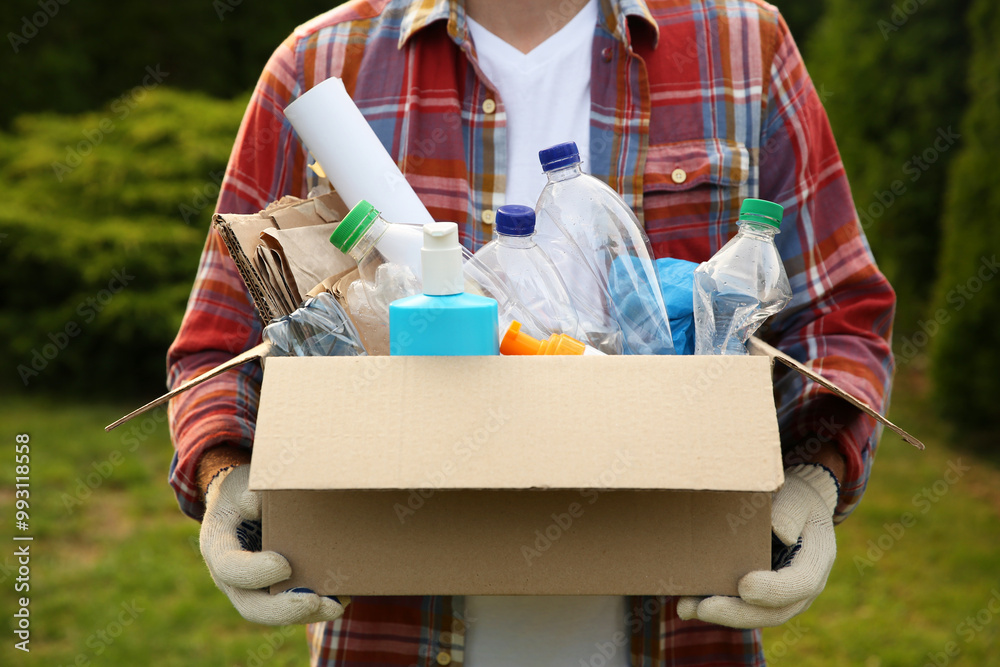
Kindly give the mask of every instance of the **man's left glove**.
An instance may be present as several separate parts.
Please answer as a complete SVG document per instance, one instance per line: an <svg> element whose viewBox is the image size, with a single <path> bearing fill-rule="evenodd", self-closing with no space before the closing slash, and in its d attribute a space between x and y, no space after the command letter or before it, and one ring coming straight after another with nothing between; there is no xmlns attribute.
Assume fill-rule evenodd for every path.
<svg viewBox="0 0 1000 667"><path fill-rule="evenodd" d="M824 588L836 555L836 543L832 519L838 499L839 486L833 475L824 467L816 465L798 465L786 470L785 484L776 495L772 509L772 532L784 547L790 562L784 566L778 564L774 570L747 573L738 583L739 597L717 596L705 598L685 597L678 600L677 607L679 617L684 620L696 619L725 626L744 629L779 626L807 609Z"/></svg>
<svg viewBox="0 0 1000 667"><path fill-rule="evenodd" d="M261 499L259 493L248 490L249 464L221 470L208 486L205 513L200 534L201 553L217 586L228 596L235 607L247 621L268 625L300 624L334 620L341 616L351 598L322 597L307 589L293 589L272 596L265 588L291 577L291 568L284 557L274 551L261 551L260 538Z"/></svg>

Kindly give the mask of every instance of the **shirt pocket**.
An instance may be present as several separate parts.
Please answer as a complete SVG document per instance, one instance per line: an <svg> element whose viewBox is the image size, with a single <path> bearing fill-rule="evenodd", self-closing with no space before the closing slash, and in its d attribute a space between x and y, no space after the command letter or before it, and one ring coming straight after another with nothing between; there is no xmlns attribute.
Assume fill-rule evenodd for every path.
<svg viewBox="0 0 1000 667"><path fill-rule="evenodd" d="M744 144L734 141L709 139L654 145L648 148L643 185L643 208L645 228L657 257L669 256L694 261L704 261L723 245L736 230L735 224L742 199L749 195L751 167L750 153Z"/></svg>

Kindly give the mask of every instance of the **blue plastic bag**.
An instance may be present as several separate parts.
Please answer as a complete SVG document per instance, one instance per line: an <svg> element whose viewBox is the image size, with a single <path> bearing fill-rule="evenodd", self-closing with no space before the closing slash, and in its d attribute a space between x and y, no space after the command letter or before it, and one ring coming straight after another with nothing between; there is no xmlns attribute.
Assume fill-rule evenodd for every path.
<svg viewBox="0 0 1000 667"><path fill-rule="evenodd" d="M671 258L657 259L657 268L663 299L667 309L676 354L690 355L694 353L695 345L695 335L693 305L693 295L694 273L699 264L694 262Z"/></svg>

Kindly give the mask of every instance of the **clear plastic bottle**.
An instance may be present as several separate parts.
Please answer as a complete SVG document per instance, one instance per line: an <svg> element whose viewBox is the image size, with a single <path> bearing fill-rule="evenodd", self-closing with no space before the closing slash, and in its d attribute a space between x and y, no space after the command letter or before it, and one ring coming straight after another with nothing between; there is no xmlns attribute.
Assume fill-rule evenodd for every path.
<svg viewBox="0 0 1000 667"><path fill-rule="evenodd" d="M776 203L755 199L745 199L741 205L738 234L707 261L696 269L694 276L695 354L747 355L745 343L767 318L780 311L791 299L792 293L782 261L774 242L783 214L783 208Z"/></svg>
<svg viewBox="0 0 1000 667"><path fill-rule="evenodd" d="M581 171L579 153L575 142L568 142L540 151L539 156L548 181L537 203L537 242L556 265L569 288L588 342L604 352L631 354L674 354L674 349L667 312L660 290L658 275L649 241L632 211L615 191L599 180Z"/></svg>
<svg viewBox="0 0 1000 667"><path fill-rule="evenodd" d="M553 334L566 334L579 338L581 334L576 310L562 278L551 260L534 241L535 213L530 207L519 205L505 205L498 208L496 213L494 238L475 253L474 257L495 273L514 295L521 306L535 316L542 331L528 325L524 332L541 339ZM505 331L519 315L507 309L499 314L500 331Z"/></svg>
<svg viewBox="0 0 1000 667"><path fill-rule="evenodd" d="M359 269L361 286L354 282L348 289L348 302L352 312L365 312L364 304L358 301L358 296L363 294L375 316L388 324L388 306L394 300L420 293L420 250L424 233L420 226L387 223L369 202L362 200L340 222L330 238L331 243L356 261Z"/></svg>
<svg viewBox="0 0 1000 667"><path fill-rule="evenodd" d="M322 292L316 296L309 298L291 314L271 321L263 330L262 337L271 344L270 355L275 356L363 356L367 354L357 329L347 314L329 292Z"/></svg>
<svg viewBox="0 0 1000 667"><path fill-rule="evenodd" d="M337 226L330 238L331 243L358 263L360 279L348 287L347 298L352 315L360 313L363 319L377 318L385 324L389 324L389 304L398 299L421 293L421 250L424 239L422 226L386 222L377 209L365 200L361 200ZM461 248L466 293L489 297L497 301L500 310L514 315L529 323L532 330L545 330L533 315L521 305L498 276L463 247ZM368 307L359 299L362 295L366 298Z"/></svg>

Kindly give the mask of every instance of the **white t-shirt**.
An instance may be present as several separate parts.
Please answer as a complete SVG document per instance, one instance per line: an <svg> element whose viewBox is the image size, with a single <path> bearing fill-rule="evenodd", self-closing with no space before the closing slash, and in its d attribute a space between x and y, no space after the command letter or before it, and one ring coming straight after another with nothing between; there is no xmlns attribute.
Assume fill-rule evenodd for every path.
<svg viewBox="0 0 1000 667"><path fill-rule="evenodd" d="M537 151L565 141L575 141L585 164L589 156L591 55L594 30L598 17L597 0L591 0L565 27L525 55L468 18L469 28L482 72L495 87L507 113L507 174L505 202L533 207L546 182ZM601 664L607 667L626 667L628 644L615 644L625 633L625 597L616 596L522 597L466 596L465 666L470 667L577 665Z"/></svg>
<svg viewBox="0 0 1000 667"><path fill-rule="evenodd" d="M538 152L555 144L570 141L576 141L585 169L589 159L591 54L595 28L598 18L597 0L591 0L562 28L526 55L490 32L470 18L466 19L482 72L494 86L504 106L507 118L507 173L505 203L522 204L533 208L546 182L538 157Z"/></svg>

